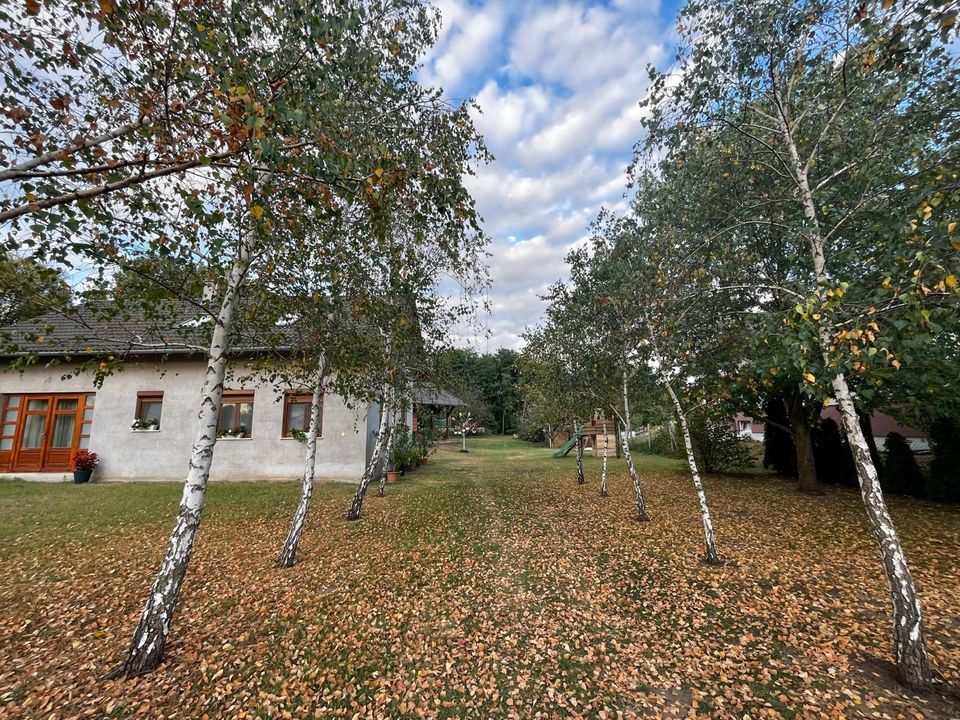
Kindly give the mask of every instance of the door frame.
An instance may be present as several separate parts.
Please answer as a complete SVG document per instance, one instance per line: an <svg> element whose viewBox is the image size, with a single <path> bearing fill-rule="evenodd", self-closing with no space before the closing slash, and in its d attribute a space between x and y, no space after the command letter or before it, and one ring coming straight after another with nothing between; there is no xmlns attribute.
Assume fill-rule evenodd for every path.
<svg viewBox="0 0 960 720"><path fill-rule="evenodd" d="M8 393L20 397L13 444L7 463L10 472L62 472L69 471L74 457L79 449L81 437L89 438L92 418L88 419L87 414L93 407L93 394L85 392L70 392L48 393ZM29 451L39 450L39 458L37 462L31 462L29 467L24 467L21 458L23 434L28 415L44 415L44 428L40 448ZM75 420L70 448L52 448L55 418L59 415L69 415L69 412L57 411L58 402L64 399L77 399L77 406L73 412ZM46 399L48 403L45 413L28 411L29 401L39 399ZM50 456L52 451L62 454L66 450L66 461L51 465Z"/></svg>

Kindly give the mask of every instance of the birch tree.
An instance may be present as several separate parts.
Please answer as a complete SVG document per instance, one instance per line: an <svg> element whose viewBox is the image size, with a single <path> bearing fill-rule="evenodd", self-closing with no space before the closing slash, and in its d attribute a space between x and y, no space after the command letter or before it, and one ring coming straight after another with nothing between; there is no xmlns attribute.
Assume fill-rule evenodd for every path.
<svg viewBox="0 0 960 720"><path fill-rule="evenodd" d="M845 434L854 455L864 505L889 584L893 616L893 646L899 680L912 687L932 681L920 604L908 565L882 494L857 413L855 391L868 400L884 376L905 366L913 354L935 339L956 306L956 248L950 217L956 205L956 144L958 121L956 94L957 56L947 48L955 16L943 2L863 3L855 10L840 0L742 3L693 1L687 3L679 19L683 43L677 58L681 73L655 75L645 149L659 154L665 166L681 163L692 146L716 141L718 173L710 173L698 186L716 198L724 194L739 198L714 218L715 230L709 237L718 253L735 263L742 227L770 222L770 208L776 208L781 238L806 250L794 255L798 280L791 290L799 295L789 313L783 313L779 336L801 370L805 389L832 396L840 409Z"/></svg>
<svg viewBox="0 0 960 720"><path fill-rule="evenodd" d="M294 563L313 493L318 433L320 423L323 394L323 368L319 368L311 397L309 421L305 439L306 449L300 499L289 529L276 563L277 567L291 567Z"/></svg>
<svg viewBox="0 0 960 720"><path fill-rule="evenodd" d="M274 197L265 197L252 181L230 184L248 199L246 216L234 226L254 225L244 236L230 272L212 336L197 435L179 516L125 660L112 675L129 677L150 671L159 664L199 522L216 435L230 333L241 287L256 250L267 267L271 248L279 239L303 241L310 228L304 228L305 208L336 208L336 192L376 199L378 186L386 174L382 133L393 108L411 113L438 103L438 94L409 81L416 58L432 38L434 19L419 3L344 3L338 6L284 5L283 9L257 7L257 13L245 17L243 45L260 58L246 84L229 86L229 101L238 114L236 119L225 113L214 114L227 128L243 127L237 140L246 146L238 161L220 163L224 158L203 156L200 163L208 170L198 188L194 177L172 193L159 193L163 206L147 205L152 212L170 211L170 198L181 199L203 228L224 223L225 212L216 203L202 201L200 191L212 197L219 191L209 173L235 177L271 178ZM234 14L204 16L213 35L206 34L199 17L190 20L204 37L223 44L227 67L249 68L234 54L230 54L229 34L237 31L235 12L243 7L233 4ZM435 205L444 205L451 216L463 211L470 198L461 192L436 192L428 198ZM449 142L432 149L461 169L469 151L456 152ZM145 244L150 249L162 248L179 239L163 235ZM97 259L119 253L103 253L98 241L84 249ZM265 244L259 222L281 230ZM278 77L255 74L279 65L290 71ZM308 505L313 480L305 472L303 507ZM116 202L140 210L122 195L109 195ZM71 204L56 202L49 208L72 208ZM334 127L339 131L337 141L327 135ZM41 224L35 233L53 232ZM289 137L297 138L294 148L289 145ZM449 190L449 184L439 183L440 190ZM302 525L292 533L298 539ZM419 129L430 133L429 124Z"/></svg>
<svg viewBox="0 0 960 720"><path fill-rule="evenodd" d="M251 257L257 248L260 231L251 217L249 227L245 229L227 279L225 292L211 335L207 364L201 394L197 428L177 517L164 554L123 663L108 677L130 677L149 672L159 663L172 621L173 614L186 573L200 523L215 445L227 366L229 340L242 286L249 268Z"/></svg>

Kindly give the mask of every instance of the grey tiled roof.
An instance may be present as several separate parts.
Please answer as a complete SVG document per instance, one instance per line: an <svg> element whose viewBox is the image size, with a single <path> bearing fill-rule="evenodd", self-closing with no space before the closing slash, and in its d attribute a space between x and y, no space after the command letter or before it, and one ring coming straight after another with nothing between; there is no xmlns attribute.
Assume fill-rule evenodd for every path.
<svg viewBox="0 0 960 720"><path fill-rule="evenodd" d="M425 405L452 406L459 406L464 404L463 400L443 389L427 385L420 385L413 390L413 402Z"/></svg>
<svg viewBox="0 0 960 720"><path fill-rule="evenodd" d="M213 318L196 305L186 301L167 301L145 311L120 313L107 301L90 303L62 312L49 313L32 320L0 328L0 357L11 357L20 355L63 356L166 354L188 354L207 351ZM251 351L259 349L256 342L240 333L231 342L232 350Z"/></svg>

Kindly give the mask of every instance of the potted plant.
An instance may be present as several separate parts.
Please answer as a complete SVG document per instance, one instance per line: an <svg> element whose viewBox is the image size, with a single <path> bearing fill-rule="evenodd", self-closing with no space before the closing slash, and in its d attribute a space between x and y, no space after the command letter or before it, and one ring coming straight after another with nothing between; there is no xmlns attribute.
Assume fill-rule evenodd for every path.
<svg viewBox="0 0 960 720"><path fill-rule="evenodd" d="M222 439L224 438L233 439L243 438L246 434L246 430L245 426L240 426L231 429L227 428L224 428L218 431L218 437Z"/></svg>
<svg viewBox="0 0 960 720"><path fill-rule="evenodd" d="M131 425L131 429L135 431L155 431L159 429L159 423L155 420L147 420L136 418Z"/></svg>
<svg viewBox="0 0 960 720"><path fill-rule="evenodd" d="M406 449L399 443L395 443L391 449L388 458L387 483L393 483L399 481L406 462Z"/></svg>
<svg viewBox="0 0 960 720"><path fill-rule="evenodd" d="M76 454L73 461L73 471L74 483L78 484L89 482L93 472L99 463L99 459L97 454L81 448Z"/></svg>
<svg viewBox="0 0 960 720"><path fill-rule="evenodd" d="M407 463L408 461L408 468L412 470L417 468L421 464L422 456L420 448L415 445L408 450Z"/></svg>
<svg viewBox="0 0 960 720"><path fill-rule="evenodd" d="M426 463L430 454L435 450L435 444L431 434L421 431L416 434L415 440L419 453L419 458L418 463L422 465Z"/></svg>

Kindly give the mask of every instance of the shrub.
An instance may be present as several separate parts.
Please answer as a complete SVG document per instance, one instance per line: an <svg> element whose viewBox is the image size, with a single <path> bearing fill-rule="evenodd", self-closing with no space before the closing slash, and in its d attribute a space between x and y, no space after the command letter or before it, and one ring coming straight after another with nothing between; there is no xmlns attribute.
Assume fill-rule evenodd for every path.
<svg viewBox="0 0 960 720"><path fill-rule="evenodd" d="M930 467L930 474L925 494L928 499L943 502L960 502L960 424L954 418L940 417L930 427L929 436L934 454Z"/></svg>
<svg viewBox="0 0 960 720"><path fill-rule="evenodd" d="M419 451L421 459L425 459L436 450L436 443L434 437L434 431L432 427L418 430L414 435L413 444Z"/></svg>
<svg viewBox="0 0 960 720"><path fill-rule="evenodd" d="M770 422L766 422L764 432L764 445L763 468L771 468L779 475L787 477L798 477L797 454L795 445L791 434ZM790 422L785 404L782 396L776 394L768 400L766 411L768 419L784 426L790 426Z"/></svg>
<svg viewBox="0 0 960 720"><path fill-rule="evenodd" d="M684 457L683 440L678 426L672 423L664 423L664 425L651 427L651 436L649 444L646 438L633 438L630 442L631 452L638 452L642 454L648 454L679 458Z"/></svg>
<svg viewBox="0 0 960 720"><path fill-rule="evenodd" d="M748 468L754 464L744 441L734 430L730 418L726 416L699 413L687 418L696 461L700 470L705 473L717 473L735 469Z"/></svg>
<svg viewBox="0 0 960 720"><path fill-rule="evenodd" d="M388 458L388 462L391 468L395 470L401 470L410 463L410 453L412 446L412 440L409 428L406 425L401 423L396 426L393 430L394 434Z"/></svg>
<svg viewBox="0 0 960 720"><path fill-rule="evenodd" d="M841 485L849 487L859 487L856 469L851 451L837 423L832 418L826 418L820 425L813 435L814 458L818 480L824 483Z"/></svg>
<svg viewBox="0 0 960 720"><path fill-rule="evenodd" d="M922 497L925 493L925 480L909 443L904 436L898 433L890 433L886 439L885 449L886 459L880 475L881 486L885 492L896 494L904 494Z"/></svg>

